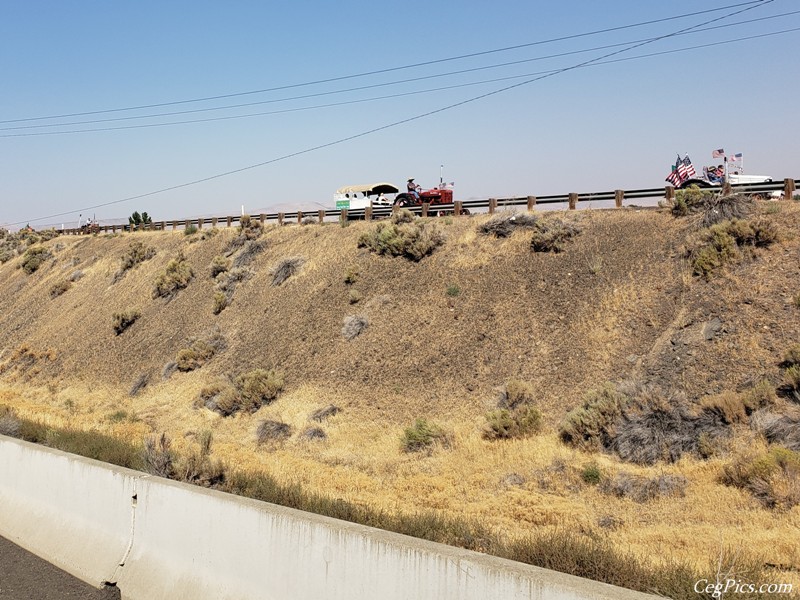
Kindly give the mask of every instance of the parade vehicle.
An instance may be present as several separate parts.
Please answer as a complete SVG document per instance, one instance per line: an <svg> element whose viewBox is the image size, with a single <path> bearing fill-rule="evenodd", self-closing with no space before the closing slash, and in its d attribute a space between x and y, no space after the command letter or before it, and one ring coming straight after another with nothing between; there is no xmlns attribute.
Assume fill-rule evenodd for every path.
<svg viewBox="0 0 800 600"><path fill-rule="evenodd" d="M336 209L341 210L352 210L363 209L372 206L392 206L400 189L390 183L382 182L377 183L359 185L343 186L335 191L334 198Z"/></svg>
<svg viewBox="0 0 800 600"><path fill-rule="evenodd" d="M722 187L727 183L731 185L741 185L773 182L772 176L762 175L748 175L744 174L742 155L738 154L732 156L730 162L727 156L723 156L721 152L715 151L713 158L723 158L723 164L716 166L704 166L698 174L687 154L682 160L679 155L677 160L666 180L677 189L685 189L693 185L702 188Z"/></svg>

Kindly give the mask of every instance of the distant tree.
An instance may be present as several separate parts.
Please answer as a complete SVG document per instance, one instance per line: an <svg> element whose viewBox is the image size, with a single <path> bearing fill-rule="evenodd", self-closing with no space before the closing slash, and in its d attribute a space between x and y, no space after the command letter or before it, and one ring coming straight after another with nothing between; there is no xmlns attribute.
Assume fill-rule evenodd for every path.
<svg viewBox="0 0 800 600"><path fill-rule="evenodd" d="M145 212L140 213L136 210L129 218L129 224L132 230L139 229L143 225L152 223L152 218Z"/></svg>

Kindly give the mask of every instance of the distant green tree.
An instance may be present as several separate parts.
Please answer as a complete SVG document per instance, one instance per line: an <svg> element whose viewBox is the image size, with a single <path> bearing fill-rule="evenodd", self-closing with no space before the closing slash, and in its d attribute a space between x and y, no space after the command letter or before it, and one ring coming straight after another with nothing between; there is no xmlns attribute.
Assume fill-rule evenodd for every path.
<svg viewBox="0 0 800 600"><path fill-rule="evenodd" d="M139 229L143 225L152 223L152 218L145 212L140 213L136 210L129 218L129 224L132 230Z"/></svg>

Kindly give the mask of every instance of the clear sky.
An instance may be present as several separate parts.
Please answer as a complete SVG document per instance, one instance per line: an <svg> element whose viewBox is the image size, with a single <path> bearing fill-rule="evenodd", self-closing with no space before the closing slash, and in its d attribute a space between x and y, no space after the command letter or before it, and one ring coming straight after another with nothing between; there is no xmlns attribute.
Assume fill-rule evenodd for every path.
<svg viewBox="0 0 800 600"><path fill-rule="evenodd" d="M8 0L0 8L0 225L76 223L80 212L102 221L145 210L157 220L215 214L220 215L295 207L333 207L332 194L339 186L387 180L402 187L409 176L425 187L437 185L442 164L446 181L454 181L456 199L537 195L662 186L677 153L688 153L698 167L712 162L713 149L743 153L746 173L799 178L798 149L800 81L797 54L800 14L799 0L662 2L653 0L461 1L415 0L384 2L142 1L137 2ZM242 169L234 174L132 200L123 200ZM671 35L710 20L695 33ZM669 21L680 14L721 9ZM155 104L164 106L133 110L116 110ZM707 47L643 57L703 45Z"/></svg>

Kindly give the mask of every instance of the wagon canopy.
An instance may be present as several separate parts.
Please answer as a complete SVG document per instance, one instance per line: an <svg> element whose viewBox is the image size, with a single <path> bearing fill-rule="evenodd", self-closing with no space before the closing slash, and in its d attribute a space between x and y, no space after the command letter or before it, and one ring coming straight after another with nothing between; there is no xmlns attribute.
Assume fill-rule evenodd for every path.
<svg viewBox="0 0 800 600"><path fill-rule="evenodd" d="M364 194L366 196L381 194L395 194L399 192L399 188L390 183L382 182L380 183L376 183L359 185L345 186L339 188L336 192L337 195L360 193Z"/></svg>

